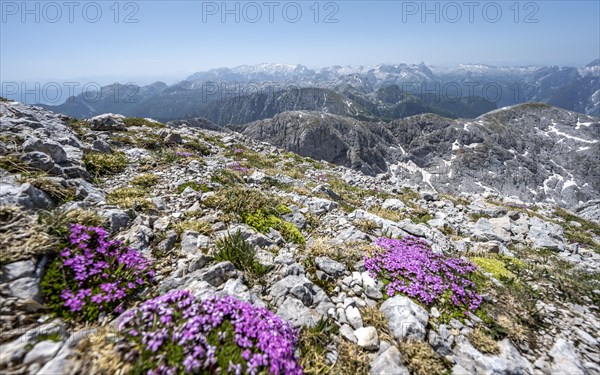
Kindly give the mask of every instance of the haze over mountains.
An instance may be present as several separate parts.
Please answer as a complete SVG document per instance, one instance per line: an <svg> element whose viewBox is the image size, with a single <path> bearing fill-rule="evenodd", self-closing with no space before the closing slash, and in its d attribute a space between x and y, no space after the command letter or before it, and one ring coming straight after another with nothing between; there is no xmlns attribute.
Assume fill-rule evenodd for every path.
<svg viewBox="0 0 600 375"><path fill-rule="evenodd" d="M163 121L203 117L219 125L237 125L272 117L279 113L292 110L311 110L363 119L388 121L416 114L433 113L452 118L474 118L494 109L526 102L541 102L580 113L596 116L600 115L600 59L582 67L536 66L520 67L499 67L477 64L461 65L455 68L445 68L420 64L389 64L349 67L335 66L314 70L301 65L271 64L245 65L234 68L221 68L193 74L181 82L171 85L160 82L140 87L131 84L106 86L99 92L82 93L60 105L42 105L48 109L78 117L89 117L108 112L129 116L150 117Z"/></svg>

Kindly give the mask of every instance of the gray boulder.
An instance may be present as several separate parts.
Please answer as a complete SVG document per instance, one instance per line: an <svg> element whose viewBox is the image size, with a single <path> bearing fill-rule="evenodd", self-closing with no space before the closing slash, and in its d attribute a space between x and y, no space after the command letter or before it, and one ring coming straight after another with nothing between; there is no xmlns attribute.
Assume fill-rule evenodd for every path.
<svg viewBox="0 0 600 375"><path fill-rule="evenodd" d="M382 205L382 208L394 211L400 211L405 208L405 205L402 201L398 199L391 198L385 200Z"/></svg>
<svg viewBox="0 0 600 375"><path fill-rule="evenodd" d="M380 308L380 311L383 312L387 320L388 327L392 335L396 340L401 341L407 339L411 339L421 341L425 338L426 331L429 315L425 309L414 302L410 298L403 296L394 296L383 303Z"/></svg>
<svg viewBox="0 0 600 375"><path fill-rule="evenodd" d="M193 231L185 231L181 237L181 248L183 253L188 254L197 254L199 249L207 248L212 242L212 241L209 237Z"/></svg>
<svg viewBox="0 0 600 375"><path fill-rule="evenodd" d="M308 209L314 214L319 215L330 211L338 207L337 203L333 201L321 198L309 197L311 198L306 199L305 203Z"/></svg>
<svg viewBox="0 0 600 375"><path fill-rule="evenodd" d="M392 345L375 358L371 363L370 367L370 375L382 375L386 374L401 375L409 375L409 371L403 364L402 360L402 356L398 349L395 345Z"/></svg>
<svg viewBox="0 0 600 375"><path fill-rule="evenodd" d="M473 236L477 239L483 241L491 241L510 242L510 234L503 230L499 230L497 231L494 225L490 220L492 219L480 218L470 229Z"/></svg>
<svg viewBox="0 0 600 375"><path fill-rule="evenodd" d="M131 221L131 217L124 211L120 209L108 209L102 213L102 216L106 218L108 222L109 228L112 233L116 233L124 229L128 226Z"/></svg>
<svg viewBox="0 0 600 375"><path fill-rule="evenodd" d="M33 260L29 259L31 260L27 260L10 263L5 265L0 268L0 283L6 283L24 277L31 277L35 276L36 270L36 266Z"/></svg>
<svg viewBox="0 0 600 375"><path fill-rule="evenodd" d="M376 328L372 326L359 328L354 331L354 334L357 339L357 345L367 350L371 351L375 351L379 349L379 339L378 334Z"/></svg>
<svg viewBox="0 0 600 375"><path fill-rule="evenodd" d="M92 144L92 148L94 151L107 154L112 152L110 145L106 142L102 140L94 140Z"/></svg>
<svg viewBox="0 0 600 375"><path fill-rule="evenodd" d="M32 151L21 155L20 159L31 167L47 172L54 170L52 169L57 169L51 157L47 154L42 152L36 151Z"/></svg>
<svg viewBox="0 0 600 375"><path fill-rule="evenodd" d="M333 260L327 257L322 256L315 258L315 263L318 269L319 269L332 276L337 277L342 276L347 270L346 266L339 262Z"/></svg>
<svg viewBox="0 0 600 375"><path fill-rule="evenodd" d="M292 212L288 214L282 215L282 219L291 223L295 225L300 229L303 229L306 224L306 219L297 206L291 206L290 208Z"/></svg>
<svg viewBox="0 0 600 375"><path fill-rule="evenodd" d="M574 346L572 342L562 339L558 339L548 354L551 358L550 367L550 373L555 374L585 375L586 371L582 365L580 360L576 354Z"/></svg>
<svg viewBox="0 0 600 375"><path fill-rule="evenodd" d="M412 221L408 219L405 219L398 222L398 226L403 230L408 233L414 236L421 237L427 237L430 231L430 230L426 225L422 224L416 224Z"/></svg>
<svg viewBox="0 0 600 375"><path fill-rule="evenodd" d="M473 347L466 338L459 336L453 353L456 363L453 369L452 375L481 374L533 374L533 369L531 363L517 351L507 338L497 343L501 352L497 355L485 355Z"/></svg>
<svg viewBox="0 0 600 375"><path fill-rule="evenodd" d="M546 222L536 217L533 217L529 220L531 225L529 231L527 238L535 248L541 248L562 251L566 248L562 237L563 229L558 225Z"/></svg>
<svg viewBox="0 0 600 375"><path fill-rule="evenodd" d="M0 204L9 205L18 205L30 209L49 209L54 207L54 204L47 194L28 183L20 185L9 184L0 182Z"/></svg>
<svg viewBox="0 0 600 375"><path fill-rule="evenodd" d="M57 354L63 344L62 342L45 341L41 341L34 346L27 354L24 359L23 364L29 364L36 363L45 364Z"/></svg>
<svg viewBox="0 0 600 375"><path fill-rule="evenodd" d="M578 205L573 210L575 213L585 219L593 221L600 224L600 199L594 199Z"/></svg>
<svg viewBox="0 0 600 375"><path fill-rule="evenodd" d="M96 131L123 131L128 129L122 120L126 117L117 114L107 113L92 118L87 120L90 125L90 129Z"/></svg>
<svg viewBox="0 0 600 375"><path fill-rule="evenodd" d="M313 327L323 316L316 310L306 307L303 302L292 296L288 296L279 307L276 313L279 316L283 319L290 322L295 327Z"/></svg>
<svg viewBox="0 0 600 375"><path fill-rule="evenodd" d="M99 189L89 182L84 179L76 179L76 198L91 203L104 202L106 199L106 194L103 190Z"/></svg>
<svg viewBox="0 0 600 375"><path fill-rule="evenodd" d="M191 274L190 275L190 279L197 279L205 281L214 287L218 287L224 283L228 280L233 278L237 276L237 271L231 262L225 261L226 262L221 262L213 266L199 270Z"/></svg>
<svg viewBox="0 0 600 375"><path fill-rule="evenodd" d="M39 284L40 280L36 277L23 277L6 284L2 284L0 291L4 296L27 300L28 299L39 301L41 297L40 296L40 291Z"/></svg>
<svg viewBox="0 0 600 375"><path fill-rule="evenodd" d="M64 162L68 160L66 152L60 144L54 141L48 140L41 140L34 137L30 137L23 143L22 147L25 152L41 152L46 154L50 156L56 163L60 163Z"/></svg>
<svg viewBox="0 0 600 375"><path fill-rule="evenodd" d="M350 227L345 229L339 232L335 240L338 243L342 243L359 241L368 240L368 235L353 226Z"/></svg>

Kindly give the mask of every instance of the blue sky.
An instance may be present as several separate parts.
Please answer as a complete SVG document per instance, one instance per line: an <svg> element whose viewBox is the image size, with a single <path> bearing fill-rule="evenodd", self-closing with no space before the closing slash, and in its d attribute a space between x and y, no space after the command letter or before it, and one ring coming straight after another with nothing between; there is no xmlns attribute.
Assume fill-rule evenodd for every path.
<svg viewBox="0 0 600 375"><path fill-rule="evenodd" d="M462 63L483 63L497 65L524 65L535 64L580 66L600 57L600 1L475 1L473 6L467 6L465 1L414 1L300 1L296 2L278 1L229 2L225 5L234 13L223 14L223 2L189 1L113 1L77 2L70 8L62 2L28 1L24 10L22 1L0 0L0 80L42 80L95 79L108 82L126 80L145 83L158 79L175 82L196 71L264 62L299 63L314 68L332 65L364 65L399 62L450 65ZM272 23L269 17L270 8L273 12Z"/></svg>

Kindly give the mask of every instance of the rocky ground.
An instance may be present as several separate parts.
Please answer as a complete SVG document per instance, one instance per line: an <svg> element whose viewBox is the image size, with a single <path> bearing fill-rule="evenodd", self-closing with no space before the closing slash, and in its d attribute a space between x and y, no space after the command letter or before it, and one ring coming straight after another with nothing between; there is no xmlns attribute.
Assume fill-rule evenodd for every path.
<svg viewBox="0 0 600 375"><path fill-rule="evenodd" d="M108 366L106 362L120 362L108 343L119 339L114 316L104 315L87 324L57 316L48 308L50 297L39 287L49 264L60 250L60 235L70 223L95 223L153 260L157 271L155 283L137 296L137 303L170 290L189 290L199 298L228 295L267 308L300 330L296 355L306 373L435 374L600 374L600 313L600 226L551 205L522 202L489 194L443 195L402 184L388 175L367 176L353 170L299 156L233 132L219 132L184 126L171 128L153 121L109 115L81 121L14 102L1 102L0 107L0 283L1 302L0 369L6 374L128 373L131 369L125 366ZM478 311L461 317L448 315L442 306L426 305L403 295L387 297L383 283L365 270L364 258L373 254L376 238L405 236L423 238L437 254L468 259L479 266L477 286L485 299ZM255 259L245 268L234 260L221 260L222 243L237 233L240 246L247 246ZM269 205L277 207L279 217L262 217L259 211Z"/></svg>

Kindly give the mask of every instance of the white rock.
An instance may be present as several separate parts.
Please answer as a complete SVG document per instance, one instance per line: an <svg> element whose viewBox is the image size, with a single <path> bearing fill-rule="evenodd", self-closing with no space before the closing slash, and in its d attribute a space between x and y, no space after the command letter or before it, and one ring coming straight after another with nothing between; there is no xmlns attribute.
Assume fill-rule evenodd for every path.
<svg viewBox="0 0 600 375"><path fill-rule="evenodd" d="M427 326L429 315L425 309L414 302L410 298L402 296L394 296L383 303L380 308L386 317L390 331L395 339L399 341L406 339L412 339L422 341L425 337L426 332L425 327Z"/></svg>
<svg viewBox="0 0 600 375"><path fill-rule="evenodd" d="M384 351L377 357L372 361L371 366L370 375L382 375L386 374L401 375L409 375L408 369L404 366L402 362L402 358L401 354L395 345L392 345Z"/></svg>
<svg viewBox="0 0 600 375"><path fill-rule="evenodd" d="M357 340L357 344L367 350L379 350L379 340L376 328L372 326L368 326L370 327L365 327L359 328L354 331L354 335L356 336Z"/></svg>
<svg viewBox="0 0 600 375"><path fill-rule="evenodd" d="M548 354L552 359L550 366L550 370L552 374L584 375L586 373L576 353L572 342L562 339L558 339Z"/></svg>
<svg viewBox="0 0 600 375"><path fill-rule="evenodd" d="M382 208L390 210L399 211L405 208L405 205L401 200L397 199L386 199L382 205Z"/></svg>
<svg viewBox="0 0 600 375"><path fill-rule="evenodd" d="M363 327L363 323L361 315L359 310L355 305L351 305L347 307L346 307L345 311L346 317L350 325L355 329L357 329Z"/></svg>
<svg viewBox="0 0 600 375"><path fill-rule="evenodd" d="M45 341L41 341L34 346L27 354L24 359L24 364L39 363L45 363L54 357L58 352L62 346L62 342Z"/></svg>

